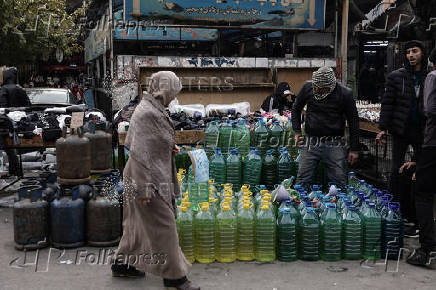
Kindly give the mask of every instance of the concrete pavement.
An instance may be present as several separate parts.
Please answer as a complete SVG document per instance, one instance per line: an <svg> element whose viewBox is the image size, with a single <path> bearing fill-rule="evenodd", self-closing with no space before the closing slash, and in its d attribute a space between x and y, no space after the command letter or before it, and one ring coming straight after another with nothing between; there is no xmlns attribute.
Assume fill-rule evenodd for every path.
<svg viewBox="0 0 436 290"><path fill-rule="evenodd" d="M276 262L272 263L242 262L236 262L228 264L216 263L206 265L194 263L190 277L204 289L268 289L272 290L287 289L390 289L436 289L436 270L415 267L400 261L396 272L396 261L390 261L386 268L384 261L380 261L375 265L364 263L360 261L319 262L309 262L298 261L289 263ZM24 252L14 250L12 208L0 208L0 289L150 289L163 289L161 279L155 276L149 275L144 279L124 279L111 277L109 265L103 265L104 258L92 263L92 254L99 255L99 249L87 247L73 250L68 250L60 257L59 250L52 250L49 264L47 261L49 249L39 251L39 260L35 263L36 251L29 252L26 258L27 266L23 266L24 260ZM87 261L80 259L80 264L76 263L77 255L82 255L91 254ZM407 247L417 246L416 240L408 240Z"/></svg>

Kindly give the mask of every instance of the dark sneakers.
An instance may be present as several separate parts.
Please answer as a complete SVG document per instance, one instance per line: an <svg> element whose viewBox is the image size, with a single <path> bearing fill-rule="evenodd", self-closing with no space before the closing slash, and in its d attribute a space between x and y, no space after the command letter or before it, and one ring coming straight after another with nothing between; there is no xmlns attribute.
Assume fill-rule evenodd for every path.
<svg viewBox="0 0 436 290"><path fill-rule="evenodd" d="M129 265L123 264L113 264L111 267L113 277L120 277L137 278L141 278L145 277L145 273L136 269L135 267Z"/></svg>
<svg viewBox="0 0 436 290"><path fill-rule="evenodd" d="M415 249L412 253L407 259L407 263L418 266L428 266L432 263L436 263L436 252L429 252L425 251L421 248L417 249Z"/></svg>
<svg viewBox="0 0 436 290"><path fill-rule="evenodd" d="M405 226L404 233L404 237L413 238L418 238L419 236L419 230L417 226L415 225L411 225L413 226Z"/></svg>

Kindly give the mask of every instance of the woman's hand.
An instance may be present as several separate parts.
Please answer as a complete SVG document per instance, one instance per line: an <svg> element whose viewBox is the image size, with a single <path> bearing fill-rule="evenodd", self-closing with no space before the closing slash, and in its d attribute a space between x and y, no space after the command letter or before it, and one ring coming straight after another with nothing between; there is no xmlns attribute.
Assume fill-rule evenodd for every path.
<svg viewBox="0 0 436 290"><path fill-rule="evenodd" d="M179 154L180 150L180 147L177 145L175 145L173 149L173 153L176 155Z"/></svg>

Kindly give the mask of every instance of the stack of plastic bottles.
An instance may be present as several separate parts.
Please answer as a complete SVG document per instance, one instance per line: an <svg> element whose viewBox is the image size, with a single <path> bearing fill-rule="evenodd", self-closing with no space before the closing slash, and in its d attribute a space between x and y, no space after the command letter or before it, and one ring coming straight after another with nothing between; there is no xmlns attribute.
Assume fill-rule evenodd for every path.
<svg viewBox="0 0 436 290"><path fill-rule="evenodd" d="M181 249L190 261L196 260L201 263L210 263L216 260L221 262L244 261L256 260L262 262L270 262L276 259L287 262L298 259L312 261L321 259L325 261L337 261L341 259L354 260L366 259L375 260L382 258L397 259L402 245L402 235L403 227L398 204L391 202L392 196L386 192L375 189L364 181L356 180L354 173L349 173L349 187L343 190L332 185L323 191L320 185L312 185L309 192L298 184L291 188L292 178L284 180L281 189L270 192L264 185L251 186L247 184L242 185L236 192L232 184L226 184L220 189L210 180L209 185L208 202L201 202L198 213L192 210L193 204L189 192L185 192L179 202L177 224ZM284 187L290 194L282 202L274 201Z"/></svg>

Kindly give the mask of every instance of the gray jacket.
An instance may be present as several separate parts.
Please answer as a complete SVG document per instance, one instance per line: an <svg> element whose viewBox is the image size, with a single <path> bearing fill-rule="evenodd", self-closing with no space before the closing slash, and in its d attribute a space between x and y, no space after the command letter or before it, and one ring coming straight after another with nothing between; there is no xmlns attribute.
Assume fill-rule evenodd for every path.
<svg viewBox="0 0 436 290"><path fill-rule="evenodd" d="M423 147L436 147L436 70L435 70L428 74L425 81L424 92L424 113L426 117L426 123L424 135L424 140Z"/></svg>

